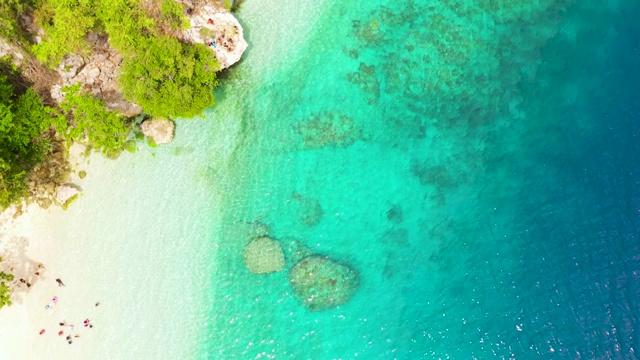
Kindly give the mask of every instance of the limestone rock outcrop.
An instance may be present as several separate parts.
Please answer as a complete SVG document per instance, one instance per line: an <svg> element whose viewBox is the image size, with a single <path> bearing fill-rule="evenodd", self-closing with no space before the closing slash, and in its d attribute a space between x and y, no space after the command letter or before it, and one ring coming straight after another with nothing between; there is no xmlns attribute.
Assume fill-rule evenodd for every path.
<svg viewBox="0 0 640 360"><path fill-rule="evenodd" d="M284 253L280 244L278 241L265 236L254 239L245 247L243 259L245 264L250 271L255 274L265 274L279 271L283 269L285 261Z"/></svg>
<svg viewBox="0 0 640 360"><path fill-rule="evenodd" d="M63 98L62 87L81 83L84 90L90 92L97 98L106 101L106 109L117 111L126 117L133 117L139 115L142 111L141 107L133 103L126 101L118 87L117 78L120 72L120 68L124 57L116 50L109 46L106 36L93 33L88 36L88 41L94 46L91 54L84 56L77 54L69 54L64 57L57 69L61 79L59 83L53 86L51 90L51 95L54 100L61 102Z"/></svg>
<svg viewBox="0 0 640 360"><path fill-rule="evenodd" d="M196 7L189 17L191 27L183 32L185 40L192 43L198 43L208 45L214 52L216 57L222 69L227 68L238 62L248 45L244 38L243 29L239 22L228 10L221 6L215 6L210 4L200 7Z"/></svg>
<svg viewBox="0 0 640 360"><path fill-rule="evenodd" d="M59 185L56 189L56 193L55 198L58 203L62 205L66 204L70 199L80 194L79 188L75 185L70 183L64 183L66 184Z"/></svg>
<svg viewBox="0 0 640 360"><path fill-rule="evenodd" d="M302 301L303 305L313 311L317 311L331 308L348 302L355 293L359 286L359 276L357 272L350 267L323 256L313 255L306 257L296 264L291 270L289 274L289 280L296 296Z"/></svg>
<svg viewBox="0 0 640 360"><path fill-rule="evenodd" d="M175 124L170 120L163 118L154 118L147 120L143 121L141 125L141 129L144 135L150 138L154 143L158 144L162 144L166 143L171 142L174 136Z"/></svg>

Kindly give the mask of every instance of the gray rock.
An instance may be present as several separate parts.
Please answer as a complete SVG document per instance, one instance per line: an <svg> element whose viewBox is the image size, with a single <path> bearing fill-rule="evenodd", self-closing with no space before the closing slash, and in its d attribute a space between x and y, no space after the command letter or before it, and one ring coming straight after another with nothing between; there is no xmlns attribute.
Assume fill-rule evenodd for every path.
<svg viewBox="0 0 640 360"><path fill-rule="evenodd" d="M63 79L68 79L73 78L77 74L79 69L85 64L83 59L80 55L76 54L69 54L64 57L61 62L58 68L58 72Z"/></svg>
<svg viewBox="0 0 640 360"><path fill-rule="evenodd" d="M160 144L167 143L172 141L174 135L175 125L172 121L167 119L161 118L154 118L156 119L145 120L141 125L141 129L144 135L145 135L152 139L156 144Z"/></svg>
<svg viewBox="0 0 640 360"><path fill-rule="evenodd" d="M63 205L73 197L79 194L80 191L77 185L69 183L64 184L60 185L56 188L55 195L55 199L59 204Z"/></svg>

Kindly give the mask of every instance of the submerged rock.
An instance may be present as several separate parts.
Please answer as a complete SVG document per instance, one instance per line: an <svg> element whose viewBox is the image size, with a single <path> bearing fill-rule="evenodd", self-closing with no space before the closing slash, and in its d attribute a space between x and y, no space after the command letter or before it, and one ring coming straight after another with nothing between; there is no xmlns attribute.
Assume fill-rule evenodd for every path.
<svg viewBox="0 0 640 360"><path fill-rule="evenodd" d="M265 236L254 239L244 248L244 263L251 272L255 274L265 274L279 271L284 268L285 258L281 245L278 241Z"/></svg>
<svg viewBox="0 0 640 360"><path fill-rule="evenodd" d="M337 147L346 147L363 138L363 129L353 118L337 111L327 111L314 114L299 122L293 126L294 132L300 135L305 148L314 149L330 146Z"/></svg>
<svg viewBox="0 0 640 360"><path fill-rule="evenodd" d="M152 119L146 120L141 124L141 129L144 135L152 139L155 144L162 144L166 143L171 142L174 136L175 124L170 120L163 118L156 118Z"/></svg>
<svg viewBox="0 0 640 360"><path fill-rule="evenodd" d="M318 224L320 220L324 217L324 212L318 200L304 197L300 194L294 192L292 196L299 204L299 208L300 218L301 222L308 226L314 226Z"/></svg>
<svg viewBox="0 0 640 360"><path fill-rule="evenodd" d="M348 266L337 262L322 256L312 255L305 258L296 264L291 270L289 275L289 279L295 294L302 302L304 306L314 311L322 310L334 307L348 302L355 293L359 285L359 276L357 272Z"/></svg>

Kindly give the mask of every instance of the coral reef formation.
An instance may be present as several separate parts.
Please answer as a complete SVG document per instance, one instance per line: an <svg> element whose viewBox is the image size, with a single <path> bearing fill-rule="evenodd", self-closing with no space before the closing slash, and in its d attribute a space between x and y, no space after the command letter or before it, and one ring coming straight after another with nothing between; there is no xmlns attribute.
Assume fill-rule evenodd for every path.
<svg viewBox="0 0 640 360"><path fill-rule="evenodd" d="M285 261L284 253L280 244L277 240L264 236L255 239L245 246L243 259L246 266L253 274L265 274L279 271L283 269Z"/></svg>
<svg viewBox="0 0 640 360"><path fill-rule="evenodd" d="M315 149L328 146L341 147L349 146L362 138L363 132L362 128L356 124L352 117L336 112L325 112L315 114L295 125L294 126L294 132L301 136L305 148Z"/></svg>
<svg viewBox="0 0 640 360"><path fill-rule="evenodd" d="M388 119L399 123L427 121L441 127L458 124L478 125L491 121L506 111L518 112L509 106L517 92L516 85L524 78L532 76L539 61L539 50L554 33L561 13L573 0L543 0L534 2L481 0L477 1L447 0L436 2L406 2L396 8L381 7L366 17L352 20L352 32L356 44L354 48L345 48L345 55L358 60L347 78L366 94L370 103L388 102ZM410 124L418 131L415 135L420 135L421 127ZM537 24L534 26L522 26L522 24Z"/></svg>
<svg viewBox="0 0 640 360"><path fill-rule="evenodd" d="M388 220L393 223L397 224L402 223L403 219L403 212L402 208L398 205L396 204L387 210L386 215L387 220Z"/></svg>
<svg viewBox="0 0 640 360"><path fill-rule="evenodd" d="M359 285L359 276L357 272L348 266L337 262L326 257L315 255L305 257L291 269L289 276L290 282L296 296L302 301L303 305L311 310L316 311L327 309L343 304L347 303L355 293Z"/></svg>
<svg viewBox="0 0 640 360"><path fill-rule="evenodd" d="M299 205L300 221L304 224L308 226L312 226L317 225L320 220L324 217L324 212L318 200L304 197L300 194L294 192L293 197L298 203Z"/></svg>

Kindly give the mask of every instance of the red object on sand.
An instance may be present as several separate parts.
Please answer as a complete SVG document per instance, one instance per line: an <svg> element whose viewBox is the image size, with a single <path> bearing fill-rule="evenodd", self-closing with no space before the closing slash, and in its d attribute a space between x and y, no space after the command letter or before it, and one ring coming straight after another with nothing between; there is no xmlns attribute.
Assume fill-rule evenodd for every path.
<svg viewBox="0 0 640 360"><path fill-rule="evenodd" d="M210 24L214 24L214 23L213 19L208 19L207 23Z"/></svg>
<svg viewBox="0 0 640 360"><path fill-rule="evenodd" d="M45 333L45 329L42 329L39 333L39 335L41 335Z"/></svg>
<svg viewBox="0 0 640 360"><path fill-rule="evenodd" d="M58 335L60 336L63 335L64 332L63 331L59 331Z"/></svg>

